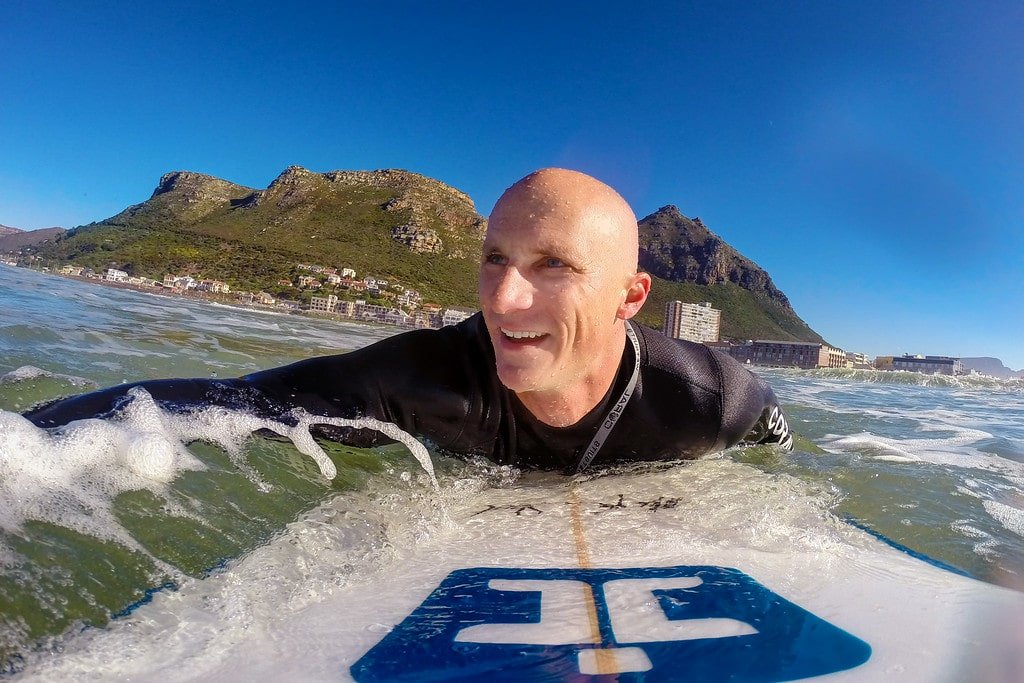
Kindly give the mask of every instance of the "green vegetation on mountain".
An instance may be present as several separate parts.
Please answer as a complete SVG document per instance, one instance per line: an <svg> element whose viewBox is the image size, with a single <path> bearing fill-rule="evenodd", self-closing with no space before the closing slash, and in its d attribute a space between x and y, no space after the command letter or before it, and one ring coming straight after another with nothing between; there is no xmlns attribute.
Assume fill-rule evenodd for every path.
<svg viewBox="0 0 1024 683"><path fill-rule="evenodd" d="M291 166L267 190L257 191L199 174L182 172L165 175L151 199L108 219L74 229L53 244L39 249L42 257L99 269L115 267L134 275L158 279L169 273L220 279L242 290L275 290L278 279L291 279L297 262L355 269L360 276L373 275L418 288L425 299L447 306L476 300L476 273L484 222L467 196L432 179L402 171L313 173ZM407 242L421 238L411 247Z"/></svg>
<svg viewBox="0 0 1024 683"><path fill-rule="evenodd" d="M151 198L103 221L76 228L38 247L38 255L53 262L71 263L99 270L114 267L133 275L157 279L169 274L224 280L236 290L263 291L287 298L307 301L313 293L277 283L283 280L296 282L299 263L356 270L358 277L375 276L419 290L425 302L476 307L476 275L485 222L467 195L436 180L402 170L311 172L293 165L262 191L185 170L164 175ZM707 229L699 219L688 219L670 205L640 221L640 266L656 277L652 296L638 319L660 329L666 301L677 300L693 303L709 301L722 312L722 338L822 341L798 316L767 273Z"/></svg>
<svg viewBox="0 0 1024 683"><path fill-rule="evenodd" d="M737 341L757 339L822 342L822 338L794 313L776 302L754 293L730 282L706 285L682 282L672 282L655 277L651 295L638 317L638 321L660 329L663 324L665 305L669 301L678 300L687 303L711 302L713 307L722 311L720 333L722 338Z"/></svg>

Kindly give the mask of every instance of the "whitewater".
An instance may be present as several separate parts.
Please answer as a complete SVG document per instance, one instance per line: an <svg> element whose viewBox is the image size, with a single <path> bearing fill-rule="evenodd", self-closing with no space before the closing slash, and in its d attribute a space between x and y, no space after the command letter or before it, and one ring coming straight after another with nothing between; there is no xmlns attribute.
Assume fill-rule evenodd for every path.
<svg viewBox="0 0 1024 683"><path fill-rule="evenodd" d="M399 331L395 328L348 324L109 288L0 265L0 672L17 679L87 678L186 679L230 675L217 667L238 647L288 650L310 660L308 675L322 678L332 632L345 617L320 606L445 534L454 534L447 509L468 498L500 501L536 498L535 511L550 505L545 492L565 479L557 475L524 475L515 469L427 454L417 442L364 451L312 439L303 415L287 425L213 407L187 416L166 413L142 392L112 421L87 420L53 432L36 429L18 414L44 401L124 382L171 377L233 377L312 356L353 350ZM707 528L707 543L753 545L774 552L830 552L830 525L845 519L926 561L975 578L1017 589L1024 588L1024 382L845 370L802 371L753 368L774 386L799 437L790 455L763 448L735 449L694 462L603 473L629 501L655 482L678 493L674 505L692 506L694 528ZM391 627L370 621L364 637L371 644Z"/></svg>

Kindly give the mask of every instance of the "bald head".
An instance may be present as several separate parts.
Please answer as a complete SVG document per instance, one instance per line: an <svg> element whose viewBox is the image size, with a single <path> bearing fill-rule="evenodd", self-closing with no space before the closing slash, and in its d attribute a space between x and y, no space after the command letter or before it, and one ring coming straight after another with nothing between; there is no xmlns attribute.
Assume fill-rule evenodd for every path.
<svg viewBox="0 0 1024 683"><path fill-rule="evenodd" d="M591 177L575 171L551 168L538 171L515 183L502 195L491 214L483 246L479 285L481 309L492 344L498 377L537 418L552 426L572 425L596 405L610 387L625 351L626 321L638 312L650 291L650 275L637 272L638 243L636 218L626 201L610 187Z"/></svg>
<svg viewBox="0 0 1024 683"><path fill-rule="evenodd" d="M630 206L613 188L590 176L576 171L557 168L546 168L531 173L508 188L499 199L490 215L490 223L505 225L510 223L521 224L543 220L556 219L566 226L584 226L588 244L579 246L607 254L616 264L615 270L622 269L631 273L636 272L638 251L637 220Z"/></svg>

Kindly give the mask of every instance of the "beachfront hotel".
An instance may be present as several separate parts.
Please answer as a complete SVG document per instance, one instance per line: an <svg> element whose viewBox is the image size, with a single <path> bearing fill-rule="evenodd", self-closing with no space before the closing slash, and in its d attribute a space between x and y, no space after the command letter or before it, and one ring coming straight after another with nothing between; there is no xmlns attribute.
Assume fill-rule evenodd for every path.
<svg viewBox="0 0 1024 683"><path fill-rule="evenodd" d="M757 340L739 344L713 344L709 345L732 356L741 362L770 367L794 367L806 369L827 368L846 368L848 363L845 351L822 343L767 340Z"/></svg>
<svg viewBox="0 0 1024 683"><path fill-rule="evenodd" d="M686 303L677 300L666 303L663 330L666 336L698 342L715 342L719 341L720 329L721 311L713 308L710 302L695 304Z"/></svg>
<svg viewBox="0 0 1024 683"><path fill-rule="evenodd" d="M935 374L957 376L965 374L964 366L960 358L941 356L906 355L891 358L891 369L915 372L926 374Z"/></svg>

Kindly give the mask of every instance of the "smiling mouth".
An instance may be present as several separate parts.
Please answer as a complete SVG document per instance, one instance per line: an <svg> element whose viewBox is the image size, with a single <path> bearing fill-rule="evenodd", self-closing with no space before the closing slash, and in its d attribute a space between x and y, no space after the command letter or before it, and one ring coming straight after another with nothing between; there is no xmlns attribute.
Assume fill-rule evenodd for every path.
<svg viewBox="0 0 1024 683"><path fill-rule="evenodd" d="M499 328L504 339L514 343L527 343L537 341L547 336L546 333L530 331L512 330L508 330L504 328Z"/></svg>

